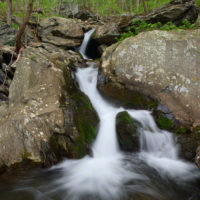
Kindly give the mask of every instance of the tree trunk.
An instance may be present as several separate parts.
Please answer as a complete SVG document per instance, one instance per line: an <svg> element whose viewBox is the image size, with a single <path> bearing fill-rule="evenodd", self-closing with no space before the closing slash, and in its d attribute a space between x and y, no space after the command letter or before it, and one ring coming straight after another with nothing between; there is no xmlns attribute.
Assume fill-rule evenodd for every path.
<svg viewBox="0 0 200 200"><path fill-rule="evenodd" d="M18 54L22 46L21 38L25 30L26 26L28 22L33 9L33 0L29 0L29 4L27 9L25 18L24 18L23 22L20 27L17 33L16 38L16 50L15 50L17 53Z"/></svg>
<svg viewBox="0 0 200 200"><path fill-rule="evenodd" d="M140 0L136 0L136 7L138 13L139 10Z"/></svg>
<svg viewBox="0 0 200 200"><path fill-rule="evenodd" d="M147 12L147 8L146 5L145 0L142 0L144 12L146 13Z"/></svg>
<svg viewBox="0 0 200 200"><path fill-rule="evenodd" d="M11 17L12 11L12 0L6 0L7 2L7 11L6 12L7 24L10 25L12 20L11 19L12 15Z"/></svg>

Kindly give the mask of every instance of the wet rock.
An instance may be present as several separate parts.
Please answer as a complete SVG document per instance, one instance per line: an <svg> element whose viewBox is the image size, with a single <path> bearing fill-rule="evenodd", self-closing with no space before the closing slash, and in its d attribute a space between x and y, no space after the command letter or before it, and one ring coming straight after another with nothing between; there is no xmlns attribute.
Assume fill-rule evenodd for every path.
<svg viewBox="0 0 200 200"><path fill-rule="evenodd" d="M142 20L144 20L149 23L153 23L160 22L164 24L168 22L172 22L177 25L181 25L183 20L186 19L191 23L194 23L198 17L199 10L195 3L195 1L191 0L187 1L181 0L176 0L172 1L168 4L160 8L158 8L152 11L146 15L142 16L141 17Z"/></svg>
<svg viewBox="0 0 200 200"><path fill-rule="evenodd" d="M84 34L81 27L77 22L77 21L73 19L69 19L58 17L50 17L52 18L48 18L41 21L39 26L39 30L38 34L42 41L43 42L53 44L53 45L67 49L80 45Z"/></svg>
<svg viewBox="0 0 200 200"><path fill-rule="evenodd" d="M10 166L16 163L21 163L25 158L35 162L43 163L44 166L50 166L65 156L76 158L84 156L94 137L95 127L98 120L90 124L89 116L96 116L95 112L91 111L92 107L87 97L81 94L71 74L70 64L82 58L77 54L75 55L70 52L61 49L49 44L42 44L38 46L33 44L33 47L27 47L23 52L20 59L17 63L14 78L9 89L9 104L0 106L0 120L0 165ZM82 101L87 105L87 111L83 111L84 107ZM77 97L73 97L74 92L76 92ZM89 112L94 112L93 115Z"/></svg>
<svg viewBox="0 0 200 200"><path fill-rule="evenodd" d="M194 161L196 154L196 150L199 144L200 136L198 133L193 133L193 134L189 132L185 132L184 134L178 134L177 137L177 144L179 144L179 153L180 157L184 158L185 159L190 161Z"/></svg>
<svg viewBox="0 0 200 200"><path fill-rule="evenodd" d="M200 169L200 146L198 146L196 150L196 153L195 162Z"/></svg>
<svg viewBox="0 0 200 200"><path fill-rule="evenodd" d="M14 46L15 43L16 29L13 28L6 24L2 22L0 22L0 46L3 45L7 45Z"/></svg>
<svg viewBox="0 0 200 200"><path fill-rule="evenodd" d="M131 118L127 111L125 111L117 114L116 119L116 127L118 139L120 147L123 151L136 152L139 150L139 136L137 132L137 128L140 126L139 122L138 122Z"/></svg>

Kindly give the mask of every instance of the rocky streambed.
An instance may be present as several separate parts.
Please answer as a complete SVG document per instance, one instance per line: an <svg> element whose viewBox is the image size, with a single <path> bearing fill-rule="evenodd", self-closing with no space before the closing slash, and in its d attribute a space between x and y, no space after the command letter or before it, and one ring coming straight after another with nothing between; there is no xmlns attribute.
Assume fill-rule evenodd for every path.
<svg viewBox="0 0 200 200"><path fill-rule="evenodd" d="M91 145L96 137L99 122L99 118L87 96L81 92L74 75L77 68L87 66L85 61L77 51L84 37L84 33L92 28L96 28L86 53L97 58L102 57L99 63L99 70L97 86L102 95L113 104L135 109L146 109L151 111L159 128L173 132L177 137L177 142L180 146L180 156L200 166L200 124L199 120L200 114L199 96L200 44L200 30L172 31L161 31L157 30L141 33L137 36L128 38L121 42L116 42L116 38L130 25L134 17L130 16L118 19L114 18L110 21L93 19L87 20L53 17L42 20L38 29L38 38L40 42L34 42L30 35L29 46L24 49L19 60L15 62L17 56L13 51L12 47L6 45L10 42L1 41L0 54L0 171L13 173L12 169L16 170L26 166L50 167L65 158L80 158L91 153ZM129 114L125 111L118 114L116 120L117 134L121 150L131 153L136 152L141 148L137 130L141 125L137 120L133 120ZM180 22L179 15L193 22L198 17L198 9L191 3L175 3L140 18L154 22L162 14L164 19L178 24ZM179 9L177 16L173 16L174 21L165 17L175 9ZM14 40L13 33L9 28L11 35L8 40ZM4 174L2 180L8 175ZM146 199L151 197L140 197ZM185 13L184 17L180 12Z"/></svg>

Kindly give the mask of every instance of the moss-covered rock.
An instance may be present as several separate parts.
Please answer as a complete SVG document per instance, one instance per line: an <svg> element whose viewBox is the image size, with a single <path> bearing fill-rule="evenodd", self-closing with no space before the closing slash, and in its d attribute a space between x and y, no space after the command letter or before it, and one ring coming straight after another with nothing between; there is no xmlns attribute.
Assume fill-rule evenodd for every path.
<svg viewBox="0 0 200 200"><path fill-rule="evenodd" d="M85 155L90 152L90 147L97 134L97 126L99 119L90 101L86 95L80 91L77 83L72 74L75 69L73 63L70 63L70 67L65 68L65 77L66 85L63 89L63 94L61 100L63 107L66 113L66 115L70 115L71 121L67 121L65 125L66 126L66 130L69 134L69 130L71 130L70 137L70 141L72 141L68 147L67 151L68 157L79 158ZM68 112L71 108L71 113Z"/></svg>
<svg viewBox="0 0 200 200"><path fill-rule="evenodd" d="M116 119L116 123L117 135L120 147L122 150L127 151L133 152L138 151L139 147L139 137L137 131L137 127L140 126L139 122L138 122L131 118L127 111L123 111L123 112L118 113Z"/></svg>

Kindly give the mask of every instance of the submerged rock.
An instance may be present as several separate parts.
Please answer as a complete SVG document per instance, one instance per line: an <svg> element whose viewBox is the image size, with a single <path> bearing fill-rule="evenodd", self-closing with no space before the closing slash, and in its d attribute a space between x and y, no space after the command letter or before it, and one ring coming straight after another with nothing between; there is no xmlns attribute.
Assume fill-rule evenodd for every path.
<svg viewBox="0 0 200 200"><path fill-rule="evenodd" d="M38 34L42 41L43 42L52 44L59 47L65 48L65 49L74 47L80 45L84 34L81 27L77 22L77 21L73 19L69 19L58 17L53 17L42 20L39 25L39 30Z"/></svg>
<svg viewBox="0 0 200 200"><path fill-rule="evenodd" d="M88 99L80 92L71 76L71 71L70 67L72 63L80 60L79 55L75 55L70 52L62 50L51 45L42 44L34 47L29 47L24 50L20 59L16 66L16 71L13 80L9 89L9 104L1 106L0 121L0 165L10 166L16 163L22 162L25 158L37 162L41 162L46 166L50 166L64 156L77 158L85 155L87 149L95 136L95 127L98 123L98 119ZM86 109L82 102L82 97L87 103L87 107L92 108L86 112L79 113L79 106L82 110ZM92 134L89 136L83 135L91 133L87 130L92 128ZM89 121L94 115L94 121L90 125ZM72 97L72 91L74 91L77 97ZM81 151L77 150L79 144ZM87 131L84 129L86 126Z"/></svg>

